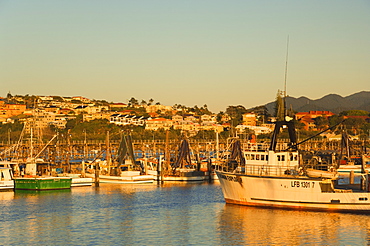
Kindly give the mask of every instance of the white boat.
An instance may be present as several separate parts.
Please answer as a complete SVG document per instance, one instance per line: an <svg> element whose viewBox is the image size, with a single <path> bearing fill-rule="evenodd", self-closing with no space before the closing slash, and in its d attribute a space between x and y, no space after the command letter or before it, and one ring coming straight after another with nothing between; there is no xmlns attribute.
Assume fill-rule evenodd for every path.
<svg viewBox="0 0 370 246"><path fill-rule="evenodd" d="M308 177L317 178L326 178L333 179L338 178L338 172L335 170L328 171L322 170L317 170L312 168L309 168L305 169L305 170Z"/></svg>
<svg viewBox="0 0 370 246"><path fill-rule="evenodd" d="M139 170L137 173L134 171L123 171L120 176L106 175L99 175L99 182L101 183L105 183L126 184L132 184L149 183L153 183L154 181L154 176L152 175L140 175L140 174ZM95 178L95 174L86 174L87 177Z"/></svg>
<svg viewBox="0 0 370 246"><path fill-rule="evenodd" d="M71 183L71 187L86 186L92 186L93 182L93 179L90 177L81 177L81 174L58 174L59 177L71 177L72 179Z"/></svg>
<svg viewBox="0 0 370 246"><path fill-rule="evenodd" d="M149 183L153 183L155 179L156 178L152 175L148 174L149 175L142 174L138 171L121 171L120 175L114 176L116 175L100 175L99 173L99 182L102 183L118 183L122 184ZM95 174L91 174L87 173L86 177L94 178L95 180Z"/></svg>
<svg viewBox="0 0 370 246"><path fill-rule="evenodd" d="M340 173L350 173L352 171L356 173L362 173L362 167L358 165L347 164L345 165L340 165L338 169L336 170ZM366 168L366 170L369 170L369 168Z"/></svg>
<svg viewBox="0 0 370 246"><path fill-rule="evenodd" d="M167 160L171 159L168 154L164 161L161 157L160 159L161 165L163 168L162 174L158 176L158 179L163 181L182 182L202 182L209 179L208 167L208 163L203 163L198 159L193 161L190 148L189 143L187 139L183 139L180 144L177 152L177 156L173 162Z"/></svg>
<svg viewBox="0 0 370 246"><path fill-rule="evenodd" d="M93 182L93 179L92 178L84 177L86 178L78 177L72 177L72 180L71 187L88 186L92 186Z"/></svg>
<svg viewBox="0 0 370 246"><path fill-rule="evenodd" d="M108 183L129 184L150 183L154 183L155 176L153 175L147 174L146 169L144 163L136 160L134 154L132 142L130 134L127 136L122 136L117 156L117 163L114 174L108 173L111 175L102 175L99 173L98 177L95 177L96 172L93 174L89 173L85 173L86 177L94 178L94 179L98 178L100 183Z"/></svg>
<svg viewBox="0 0 370 246"><path fill-rule="evenodd" d="M216 171L226 203L254 206L305 210L343 212L347 212L370 213L369 175L364 175L362 190L360 185L339 185L337 177L328 177L324 175L320 177L311 177L305 174L299 165L299 156L293 122L285 120L276 121L275 130L270 145L269 149L257 151L244 151L244 156L241 154L235 156L228 162L224 163L222 171ZM290 138L290 143L288 148L281 151L276 150L277 136L282 126L288 127Z"/></svg>
<svg viewBox="0 0 370 246"><path fill-rule="evenodd" d="M167 181L184 182L202 182L206 180L208 178L207 177L204 172L200 171L196 171L196 169L180 168L179 170L178 168L175 174L165 175L163 175L163 181Z"/></svg>
<svg viewBox="0 0 370 246"><path fill-rule="evenodd" d="M339 167L337 170L338 172L343 173L349 173L353 171L355 173L363 173L366 171L370 172L370 163L367 156L363 155L362 156L362 160L360 161L361 163L356 165L355 162L347 162L344 164L339 165Z"/></svg>
<svg viewBox="0 0 370 246"><path fill-rule="evenodd" d="M14 189L14 183L13 176L11 168L7 167L0 167L0 190L7 190Z"/></svg>

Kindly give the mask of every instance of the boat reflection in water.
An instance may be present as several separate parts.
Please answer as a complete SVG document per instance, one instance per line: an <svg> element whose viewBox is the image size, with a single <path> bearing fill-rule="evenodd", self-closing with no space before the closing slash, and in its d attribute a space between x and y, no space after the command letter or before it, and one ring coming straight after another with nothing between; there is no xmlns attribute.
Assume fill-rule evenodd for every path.
<svg viewBox="0 0 370 246"><path fill-rule="evenodd" d="M305 244L314 245L366 245L370 236L370 220L367 215L330 213L276 209L259 208L255 207L241 206L230 204L226 204L219 216L218 229L220 233L220 245L301 245Z"/></svg>
<svg viewBox="0 0 370 246"><path fill-rule="evenodd" d="M35 191L21 191L1 193L6 199L0 199L1 216L2 245L262 245L366 245L369 239L370 217L365 215L281 210L224 204L220 184L182 184L134 184L130 185L102 184L98 187L91 186L74 188L67 190Z"/></svg>

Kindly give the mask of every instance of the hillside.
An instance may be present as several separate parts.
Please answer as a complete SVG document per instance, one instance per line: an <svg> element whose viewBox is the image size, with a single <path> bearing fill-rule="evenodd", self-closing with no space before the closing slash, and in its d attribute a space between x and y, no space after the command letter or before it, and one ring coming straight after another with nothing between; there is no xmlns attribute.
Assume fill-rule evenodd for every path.
<svg viewBox="0 0 370 246"><path fill-rule="evenodd" d="M301 97L297 98L291 97L287 97L287 106L288 108L292 107L294 111L299 112L304 112L316 110L323 111L330 111L337 114L343 111L352 110L365 110L370 112L370 91L362 91L345 97L335 94L330 94L316 100L312 100L306 97ZM274 114L275 101L270 103L266 104L269 114Z"/></svg>

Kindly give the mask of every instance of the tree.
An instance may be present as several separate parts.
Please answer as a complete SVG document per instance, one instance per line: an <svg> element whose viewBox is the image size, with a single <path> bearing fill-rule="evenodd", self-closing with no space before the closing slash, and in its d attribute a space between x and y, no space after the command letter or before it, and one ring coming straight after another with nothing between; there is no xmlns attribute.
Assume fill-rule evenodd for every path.
<svg viewBox="0 0 370 246"><path fill-rule="evenodd" d="M369 112L364 110L350 110L348 111L344 111L340 113L340 115L349 116L368 116L369 114Z"/></svg>
<svg viewBox="0 0 370 246"><path fill-rule="evenodd" d="M144 100L142 100L140 104L141 106L145 106L148 105L146 101Z"/></svg>
<svg viewBox="0 0 370 246"><path fill-rule="evenodd" d="M237 106L229 106L226 110L226 114L228 114L230 116L231 120L231 125L235 127L236 126L242 123L242 115L247 112L247 111L244 106L239 105Z"/></svg>
<svg viewBox="0 0 370 246"><path fill-rule="evenodd" d="M10 90L7 94L6 98L8 99L6 100L11 100L13 96L12 95L10 92Z"/></svg>
<svg viewBox="0 0 370 246"><path fill-rule="evenodd" d="M133 107L138 105L138 100L133 97L129 100L129 103L128 101L129 106L132 106Z"/></svg>
<svg viewBox="0 0 370 246"><path fill-rule="evenodd" d="M360 133L361 131L361 127L366 124L366 121L362 118L347 118L344 122L344 124L348 130L350 130L352 134L356 135Z"/></svg>
<svg viewBox="0 0 370 246"><path fill-rule="evenodd" d="M321 116L319 116L314 119L316 127L319 131L323 130L327 128L329 124L329 119L328 121L327 117Z"/></svg>
<svg viewBox="0 0 370 246"><path fill-rule="evenodd" d="M66 124L66 128L67 130L69 129L73 129L77 125L83 122L83 116L84 115L80 114L76 116L76 118L68 120Z"/></svg>

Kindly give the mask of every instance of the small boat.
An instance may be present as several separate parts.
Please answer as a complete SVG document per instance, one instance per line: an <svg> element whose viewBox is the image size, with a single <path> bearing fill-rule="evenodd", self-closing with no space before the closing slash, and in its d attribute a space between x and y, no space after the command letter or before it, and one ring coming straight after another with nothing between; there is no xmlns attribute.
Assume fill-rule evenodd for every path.
<svg viewBox="0 0 370 246"><path fill-rule="evenodd" d="M92 178L88 178L76 177L77 178L72 178L71 185L71 187L88 186L92 186L93 182L93 179Z"/></svg>
<svg viewBox="0 0 370 246"><path fill-rule="evenodd" d="M199 160L195 161L192 160L191 155L190 147L187 139L183 139L180 143L177 156L174 162L172 162L165 160L166 166L164 173L160 178L164 181L172 181L179 182L177 181L188 182L202 182L209 179L208 169L207 164L202 168L202 164Z"/></svg>
<svg viewBox="0 0 370 246"><path fill-rule="evenodd" d="M189 169L183 168L185 169L178 169L176 173L175 174L165 175L163 177L163 181L172 181L179 182L177 181L190 182L201 182L205 181L207 177L204 172L200 171L196 171L196 169Z"/></svg>
<svg viewBox="0 0 370 246"><path fill-rule="evenodd" d="M366 174L362 175L362 182L359 184L339 184L338 179L334 176L323 175L323 172L315 172L315 177L306 174L299 162L299 158L298 145L293 121L284 115L275 122L275 128L271 140L269 148L265 150L253 151L249 150L243 152L235 140L234 150L230 158L224 162L220 170L216 170L226 203L263 207L291 209L314 211L341 212L370 213L370 175ZM282 127L287 128L290 138L290 142L285 149L277 150L277 137ZM280 112L285 112L285 110L280 110Z"/></svg>
<svg viewBox="0 0 370 246"><path fill-rule="evenodd" d="M14 183L13 178L12 169L8 167L0 167L0 190L7 190L14 189Z"/></svg>
<svg viewBox="0 0 370 246"><path fill-rule="evenodd" d="M134 154L131 136L127 135L122 137L118 151L117 156L117 163L116 167L111 171L115 173L109 173L109 175L101 175L98 171L97 173L95 168L95 174L85 173L86 177L97 179L102 183L130 184L153 183L156 176L146 173L146 169L144 164L140 161L136 161Z"/></svg>
<svg viewBox="0 0 370 246"><path fill-rule="evenodd" d="M21 178L14 178L14 189L17 190L52 190L69 189L71 188L72 178L70 177L23 177Z"/></svg>
<svg viewBox="0 0 370 246"><path fill-rule="evenodd" d="M65 173L58 174L58 177L68 177L72 178L71 185L71 187L86 186L92 186L93 182L93 179L90 177L81 177L81 174L74 174L66 173Z"/></svg>
<svg viewBox="0 0 370 246"><path fill-rule="evenodd" d="M305 169L305 170L308 177L317 178L324 178L333 179L338 178L338 172L333 170L334 171L317 170L318 169L309 168Z"/></svg>
<svg viewBox="0 0 370 246"><path fill-rule="evenodd" d="M131 173L125 173L125 171L123 171L120 176L100 175L99 176L99 182L103 183L107 183L126 184L134 184L149 183L153 183L154 181L154 176L152 175L140 175L140 172L137 174L132 171L126 171Z"/></svg>

